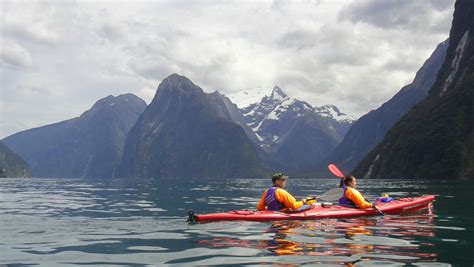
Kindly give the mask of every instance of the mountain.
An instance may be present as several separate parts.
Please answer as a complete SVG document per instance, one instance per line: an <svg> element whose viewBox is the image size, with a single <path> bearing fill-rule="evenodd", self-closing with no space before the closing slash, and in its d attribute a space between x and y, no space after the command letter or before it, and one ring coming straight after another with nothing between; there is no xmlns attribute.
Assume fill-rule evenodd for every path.
<svg viewBox="0 0 474 267"><path fill-rule="evenodd" d="M351 116L341 112L336 106L332 105L324 105L320 107L313 107L314 111L320 116L327 119L327 120L334 128L340 137L342 138L346 135L348 131L356 121L357 119Z"/></svg>
<svg viewBox="0 0 474 267"><path fill-rule="evenodd" d="M12 150L28 162L35 177L76 177L99 178L109 178L114 176L115 168L119 162L122 155L125 137L147 105L143 100L132 94L125 94L115 97L111 96L98 100L91 109L83 113L80 117L49 125L20 132L3 139L4 143Z"/></svg>
<svg viewBox="0 0 474 267"><path fill-rule="evenodd" d="M377 109L371 111L357 120L344 137L342 141L326 159L317 168L321 174L327 172L326 167L329 163L335 163L343 169L350 170L356 166L367 154L373 148L380 142L391 127L406 113L417 103L425 98L436 80L437 75L444 61L448 45L448 39L438 45L432 54L418 71L412 83L405 86L394 96Z"/></svg>
<svg viewBox="0 0 474 267"><path fill-rule="evenodd" d="M9 177L31 177L31 172L29 167L27 163L11 150L0 141L0 178Z"/></svg>
<svg viewBox="0 0 474 267"><path fill-rule="evenodd" d="M227 95L228 99L233 103L240 109L242 109L249 106L253 104L255 104L261 101L261 99L268 95L270 95L272 91L272 87L260 86L259 87L251 89L243 90L233 93Z"/></svg>
<svg viewBox="0 0 474 267"><path fill-rule="evenodd" d="M247 125L245 117L242 113L238 106L231 101L231 99L222 94L217 91L209 95L213 102L219 110L221 110L220 114L224 114L225 118L234 122L241 126L247 135L249 139L251 139L254 143L258 142L257 136L254 134L252 129Z"/></svg>
<svg viewBox="0 0 474 267"><path fill-rule="evenodd" d="M436 81L426 98L414 107L393 126L382 141L361 161L354 171L355 175L368 178L413 178L428 179L437 178L441 179L474 178L474 45L472 35L474 31L474 2L469 0L458 0L455 4L455 10L449 40L449 45L444 62L438 74Z"/></svg>
<svg viewBox="0 0 474 267"><path fill-rule="evenodd" d="M240 110L245 120L239 124L245 123L247 127L246 133L251 137L255 144L262 148L273 161L273 167L289 172L293 172L304 169L325 157L340 141L353 121L350 117L342 113L334 106L330 105L314 108L306 102L291 98L279 87L275 86L269 96L264 96L258 103L254 103Z"/></svg>
<svg viewBox="0 0 474 267"><path fill-rule="evenodd" d="M124 155L120 169L120 176L143 178L147 177L188 179L193 178L209 178L214 179L223 178L262 177L268 174L264 164L260 159L253 144L244 131L242 127L233 121L229 112L222 101L215 101L220 97L215 94L207 94L199 87L194 84L186 77L174 74L162 81L153 100L140 117L127 137Z"/></svg>

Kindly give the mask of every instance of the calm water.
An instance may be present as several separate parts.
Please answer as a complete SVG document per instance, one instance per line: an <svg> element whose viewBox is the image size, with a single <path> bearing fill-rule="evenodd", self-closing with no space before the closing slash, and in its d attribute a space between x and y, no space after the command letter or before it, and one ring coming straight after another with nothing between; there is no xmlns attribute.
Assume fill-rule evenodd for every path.
<svg viewBox="0 0 474 267"><path fill-rule="evenodd" d="M46 266L83 265L180 265L184 266L195 265L281 265L370 266L374 265L397 266L473 266L474 229L473 192L468 181L375 181L359 180L359 188L371 199L385 192L394 197L416 196L424 194L434 194L438 196L432 211L419 214L350 219L334 219L264 223L252 222L226 222L190 225L185 222L187 210L192 209L198 212L212 212L236 209L252 209L269 183L265 180L198 181L183 182L169 181L152 181L130 182L124 181L98 182L70 179L0 179L0 265L30 265L37 264ZM297 196L317 195L335 186L335 179L320 180L299 180L290 178L288 190Z"/></svg>

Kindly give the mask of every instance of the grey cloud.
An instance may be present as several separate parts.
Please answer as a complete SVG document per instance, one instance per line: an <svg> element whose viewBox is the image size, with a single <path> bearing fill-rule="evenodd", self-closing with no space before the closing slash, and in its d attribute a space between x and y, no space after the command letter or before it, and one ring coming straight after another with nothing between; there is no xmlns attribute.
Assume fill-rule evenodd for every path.
<svg viewBox="0 0 474 267"><path fill-rule="evenodd" d="M299 71L283 70L277 75L277 80L282 81L277 84L286 90L291 91L291 94L295 96L298 95L303 95L306 93L313 93L318 95L326 93L331 87L329 81L323 78L317 79L313 76L304 72Z"/></svg>
<svg viewBox="0 0 474 267"><path fill-rule="evenodd" d="M183 71L180 68L176 69L173 68L173 64L167 61L157 61L155 62L147 62L133 61L129 62L128 66L138 75L150 80L161 79L175 72L180 73Z"/></svg>
<svg viewBox="0 0 474 267"><path fill-rule="evenodd" d="M308 71L317 67L322 67L327 68L333 66L343 65L358 66L366 65L369 59L377 56L378 51L374 47L377 41L370 38L369 32L366 38L359 35L349 27L329 25L324 25L318 33L313 32L299 31L291 32L284 35L280 43L283 47L296 49L298 51L306 49L304 52L307 56L303 58L298 58L299 62L294 64Z"/></svg>
<svg viewBox="0 0 474 267"><path fill-rule="evenodd" d="M443 16L438 20L433 23L430 27L430 30L436 33L448 33L451 27L452 19L453 18L451 12L444 12L449 14L444 16Z"/></svg>
<svg viewBox="0 0 474 267"><path fill-rule="evenodd" d="M179 73L190 78L195 77L194 81L209 90L217 88L225 88L229 86L229 81L232 80L231 73L229 67L235 60L232 52L223 50L218 47L220 43L225 43L225 40L218 40L212 39L208 40L204 37L180 30L176 30L165 28L163 29L155 29L159 34L142 38L134 42L129 43L123 48L133 52L133 56L130 57L127 64L130 69L137 75L150 80L162 79L173 73Z"/></svg>
<svg viewBox="0 0 474 267"><path fill-rule="evenodd" d="M278 11L283 12L287 10L291 7L291 1L283 0L274 0L272 1L271 2L271 8ZM322 0L310 0L306 2L308 4L312 7L310 8L315 8L322 3Z"/></svg>
<svg viewBox="0 0 474 267"><path fill-rule="evenodd" d="M113 25L110 23L106 23L99 28L97 32L101 37L114 42L119 41L124 38L124 34L119 26L115 25Z"/></svg>
<svg viewBox="0 0 474 267"><path fill-rule="evenodd" d="M2 45L0 52L0 60L5 64L10 66L19 67L32 67L32 58L29 52L23 47L18 44L14 43L9 44L4 42Z"/></svg>
<svg viewBox="0 0 474 267"><path fill-rule="evenodd" d="M27 89L32 93L43 95L51 95L51 91L47 88L40 87L38 86L33 86Z"/></svg>
<svg viewBox="0 0 474 267"><path fill-rule="evenodd" d="M338 17L340 21L347 20L354 22L364 22L382 28L408 29L418 31L424 31L430 29L431 25L437 21L438 17L435 13L444 11L451 12L454 4L454 0L432 0L428 1L388 0L380 1L374 0L362 1L354 2L346 6L340 13Z"/></svg>
<svg viewBox="0 0 474 267"><path fill-rule="evenodd" d="M314 47L316 45L316 41L319 39L317 33L301 29L290 31L282 36L278 42L278 46L286 48L294 48L300 50Z"/></svg>
<svg viewBox="0 0 474 267"><path fill-rule="evenodd" d="M442 10L451 9L454 5L454 0L431 0L430 2L432 7L433 7L436 9L441 11Z"/></svg>
<svg viewBox="0 0 474 267"><path fill-rule="evenodd" d="M389 71L401 71L405 72L406 70L419 68L420 67L418 61L411 58L400 58L394 57L384 64L382 67L383 68Z"/></svg>
<svg viewBox="0 0 474 267"><path fill-rule="evenodd" d="M1 27L2 35L10 37L14 39L20 39L27 42L45 45L56 45L59 40L57 34L46 28L39 25L21 25L14 23L5 22Z"/></svg>
<svg viewBox="0 0 474 267"><path fill-rule="evenodd" d="M2 93L3 96L8 98L11 101L19 102L23 102L26 99L34 97L34 98L41 97L48 97L52 95L51 90L45 87L41 87L37 85L27 84L22 83L14 86L8 86L10 87L4 89Z"/></svg>

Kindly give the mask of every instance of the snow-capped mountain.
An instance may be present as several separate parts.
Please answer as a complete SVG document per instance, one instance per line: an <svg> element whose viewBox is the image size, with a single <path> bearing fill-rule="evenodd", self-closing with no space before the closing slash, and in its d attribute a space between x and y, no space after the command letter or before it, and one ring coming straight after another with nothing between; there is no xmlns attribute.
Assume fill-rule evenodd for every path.
<svg viewBox="0 0 474 267"><path fill-rule="evenodd" d="M240 109L246 125L255 134L256 138L251 138L261 147L287 171L303 169L322 158L340 142L354 120L349 116L339 111L337 107L330 105L319 107L313 107L306 102L290 97L279 87L275 86L270 94L266 95L258 102L249 105Z"/></svg>
<svg viewBox="0 0 474 267"><path fill-rule="evenodd" d="M231 100L238 108L249 112L255 109L260 105L262 101L268 105L269 99L275 100L269 102L276 102L286 100L286 104L297 100L287 96L279 86L274 86L273 89L263 88L261 86L257 88L239 91L240 92L224 95ZM311 107L312 106L304 101L304 107L305 109L309 108L312 109L321 116L333 119L339 122L345 122L352 123L358 120L354 117L341 112L336 106L329 104L321 106Z"/></svg>
<svg viewBox="0 0 474 267"><path fill-rule="evenodd" d="M329 122L329 128L335 128L339 139L342 138L349 127L343 126L350 126L355 120L355 118L346 114L341 112L335 105L326 105L319 107L313 107L306 102L289 97L280 87L275 86L269 95L262 97L260 101L249 105L241 109L242 113L245 118L247 124L253 131L256 135L261 145L264 149L269 150L274 145L282 141L280 131L276 129L275 122L282 119L286 120L298 118L306 114L314 113ZM343 129L338 129L342 127Z"/></svg>
<svg viewBox="0 0 474 267"><path fill-rule="evenodd" d="M340 111L336 106L332 105L324 105L320 107L315 107L314 110L317 113L321 116L333 119L339 122L347 122L352 123L358 120L354 117L341 112Z"/></svg>
<svg viewBox="0 0 474 267"><path fill-rule="evenodd" d="M296 117L300 117L305 110L312 110L312 107L307 103L291 98L284 93L280 87L275 86L270 96L265 96L257 103L252 104L242 109L242 112L246 119L248 125L257 135L261 141L263 141L262 134L264 131L266 125L262 124L279 120L288 110L296 112ZM273 137L270 139L274 139L278 137Z"/></svg>
<svg viewBox="0 0 474 267"><path fill-rule="evenodd" d="M270 87L265 87L259 86L258 88L252 89L244 90L234 93L226 95L229 99L241 109L257 103L261 101L265 96L270 95L272 91Z"/></svg>

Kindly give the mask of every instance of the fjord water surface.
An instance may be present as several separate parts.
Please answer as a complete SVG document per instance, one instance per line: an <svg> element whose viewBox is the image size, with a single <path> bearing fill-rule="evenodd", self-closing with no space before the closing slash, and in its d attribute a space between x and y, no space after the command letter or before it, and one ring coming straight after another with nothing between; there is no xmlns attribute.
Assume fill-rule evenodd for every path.
<svg viewBox="0 0 474 267"><path fill-rule="evenodd" d="M249 179L210 181L202 180L179 181L169 180L158 180L132 181L128 180L96 181L73 179L0 179L0 265L31 265L54 266L77 265L131 265L135 266L156 265L220 265L236 266L247 265L310 265L341 266L369 266L381 264L391 266L472 266L474 257L470 252L474 244L473 239L474 211L472 203L473 197L467 180L454 181L402 180L359 180L359 188L371 200L383 193L388 193L393 197L417 196L427 194L437 195L433 208L417 214L394 216L390 215L364 218L266 222L223 222L191 225L186 223L186 212L191 209L199 213L215 212L240 209L253 209L265 188L270 185L268 179ZM290 178L287 189L295 196L315 196L335 187L338 182L334 179L315 180Z"/></svg>

